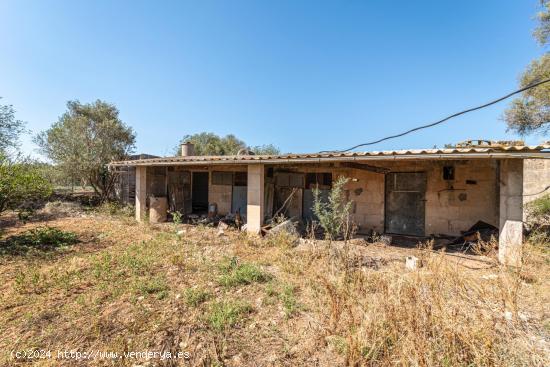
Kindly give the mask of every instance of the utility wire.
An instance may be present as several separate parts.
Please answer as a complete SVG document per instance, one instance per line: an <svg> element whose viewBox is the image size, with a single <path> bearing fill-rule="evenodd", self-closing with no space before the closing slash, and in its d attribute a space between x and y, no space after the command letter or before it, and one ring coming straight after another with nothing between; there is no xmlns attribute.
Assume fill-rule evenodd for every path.
<svg viewBox="0 0 550 367"><path fill-rule="evenodd" d="M512 96L533 88L537 87L543 84L550 82L550 78L533 83L499 98L479 106L467 109L457 113L453 114L435 122L425 125L423 125L395 135L389 136L370 142L359 144L350 148L344 150L322 151L319 153L343 153L359 148L359 147L372 145L388 140L400 137L422 129L424 129L435 126L453 118L473 111L479 110L500 102Z"/></svg>
<svg viewBox="0 0 550 367"><path fill-rule="evenodd" d="M533 196L541 194L550 189L550 185L546 187L542 190L538 192L530 194L525 194L521 196Z"/></svg>

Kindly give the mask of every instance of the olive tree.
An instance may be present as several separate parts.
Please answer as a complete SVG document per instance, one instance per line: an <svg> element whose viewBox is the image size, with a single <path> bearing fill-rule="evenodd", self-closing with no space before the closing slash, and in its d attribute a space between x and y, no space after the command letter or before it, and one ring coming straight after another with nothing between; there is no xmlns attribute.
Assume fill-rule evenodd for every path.
<svg viewBox="0 0 550 367"><path fill-rule="evenodd" d="M83 104L78 101L68 101L67 106L67 111L47 130L39 134L35 140L45 155L55 163L60 170L73 179L78 179L84 181L91 186L102 201L111 198L115 182L115 176L108 171L107 164L112 161L126 159L133 150L135 143L135 135L132 128L123 123L119 117L119 111L114 105L97 99L94 103Z"/></svg>
<svg viewBox="0 0 550 367"><path fill-rule="evenodd" d="M503 118L508 123L508 128L521 134L539 133L544 134L550 132L550 84L544 84L537 87L524 91L520 97L514 99L504 114ZM550 78L550 55L546 52L540 59L532 61L520 78L520 87L524 87L541 80ZM542 46L547 46L550 38L550 1L545 0L541 2L544 9L538 15L539 25L533 34Z"/></svg>
<svg viewBox="0 0 550 367"><path fill-rule="evenodd" d="M229 134L225 136L220 136L216 134L208 132L203 132L184 136L180 143L190 142L194 144L195 154L200 156L209 155L221 156L222 155L235 155L242 149L248 149L255 154L270 154L268 155L281 154L278 148L271 144L248 147L246 143L238 138L234 134ZM177 155L181 154L179 145L174 148L174 153Z"/></svg>
<svg viewBox="0 0 550 367"><path fill-rule="evenodd" d="M12 105L4 105L0 104L0 152L4 153L10 148L16 148L19 137L25 130L23 121L16 119L15 115L15 111Z"/></svg>

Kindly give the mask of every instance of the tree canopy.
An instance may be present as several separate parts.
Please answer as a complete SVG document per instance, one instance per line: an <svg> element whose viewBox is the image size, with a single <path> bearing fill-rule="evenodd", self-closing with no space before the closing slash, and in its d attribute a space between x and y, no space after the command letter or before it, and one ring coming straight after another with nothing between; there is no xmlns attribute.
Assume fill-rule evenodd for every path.
<svg viewBox="0 0 550 367"><path fill-rule="evenodd" d="M17 147L20 135L24 132L25 128L24 129L25 124L20 120L16 119L15 115L15 111L12 105L4 105L0 104L0 153L5 153L9 148L13 148Z"/></svg>
<svg viewBox="0 0 550 367"><path fill-rule="evenodd" d="M120 120L118 109L112 104L98 100L92 103L83 104L78 101L68 101L67 106L67 111L47 130L39 134L35 140L44 154L56 164L62 172L72 178L80 179L91 185L102 200L109 198L114 184L114 176L108 172L107 164L112 161L125 159L133 151L135 142L135 135L132 129Z"/></svg>
<svg viewBox="0 0 550 367"><path fill-rule="evenodd" d="M238 138L234 135L230 134L222 137L210 132L202 132L196 134L184 136L180 143L190 142L194 144L195 148L195 154L200 156L205 155L235 155L242 149L247 149L256 154L278 154L281 152L272 144L248 147L246 143ZM179 144L174 150L175 155L181 155Z"/></svg>
<svg viewBox="0 0 550 367"><path fill-rule="evenodd" d="M528 90L522 93L520 97L514 99L504 114L504 119L507 123L510 130L515 131L523 135L533 133L547 134L550 130L550 84L544 84ZM521 76L520 81L520 86L524 87L535 82L543 79L550 78L550 55L546 52L541 58L532 62ZM538 13L537 17L539 21L539 25L534 32L534 36L542 46L547 46L550 38L550 0L542 1L543 10Z"/></svg>

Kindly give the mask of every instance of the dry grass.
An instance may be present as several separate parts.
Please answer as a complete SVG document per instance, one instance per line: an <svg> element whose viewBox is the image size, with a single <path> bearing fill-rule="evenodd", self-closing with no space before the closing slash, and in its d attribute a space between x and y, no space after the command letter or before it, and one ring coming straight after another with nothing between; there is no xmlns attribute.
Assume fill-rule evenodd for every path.
<svg viewBox="0 0 550 367"><path fill-rule="evenodd" d="M296 247L296 239L286 235L260 239L235 231L226 230L227 236L218 237L214 229L185 226L186 234L178 236L173 225L139 225L121 216L90 215L82 217L48 218L48 226L75 233L80 242L68 247L47 249L48 256L1 255L0 264L0 365L14 365L8 351L34 348L50 350L151 351L189 351L189 361L148 361L149 365L306 366L364 365L471 366L549 366L550 298L549 280L550 268L548 248L537 244L526 244L526 265L517 271L500 268L490 257L452 256L425 250L365 245L303 241ZM112 365L112 361L95 359L85 361L42 359L33 361L38 366L77 365ZM424 267L416 271L406 271L403 264L405 255L416 255L424 260ZM4 237L18 235L46 223L33 222L7 228ZM121 359L115 363L123 366L144 365L145 360Z"/></svg>

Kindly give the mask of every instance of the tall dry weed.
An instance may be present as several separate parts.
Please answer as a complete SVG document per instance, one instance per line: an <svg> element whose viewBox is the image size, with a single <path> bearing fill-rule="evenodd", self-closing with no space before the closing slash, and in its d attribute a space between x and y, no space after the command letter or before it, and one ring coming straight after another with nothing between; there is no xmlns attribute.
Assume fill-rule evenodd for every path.
<svg viewBox="0 0 550 367"><path fill-rule="evenodd" d="M466 366L487 366L544 365L548 362L529 336L530 324L522 319L518 303L522 282L519 272L495 266L496 275L484 278L451 261L444 254L436 255L428 249L420 250L425 266L415 271L405 271L403 264L396 264L383 270L352 271L320 275L326 297L325 312L328 340L345 340L344 350L347 366L367 365Z"/></svg>

